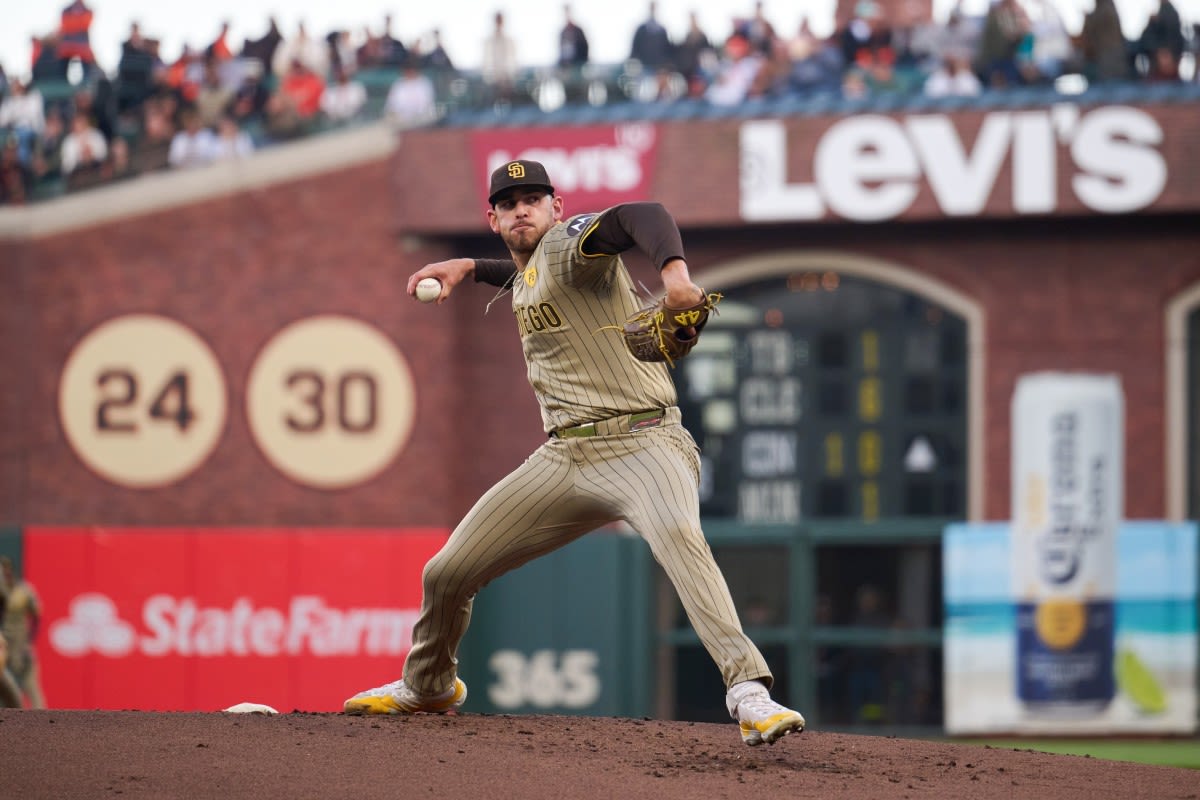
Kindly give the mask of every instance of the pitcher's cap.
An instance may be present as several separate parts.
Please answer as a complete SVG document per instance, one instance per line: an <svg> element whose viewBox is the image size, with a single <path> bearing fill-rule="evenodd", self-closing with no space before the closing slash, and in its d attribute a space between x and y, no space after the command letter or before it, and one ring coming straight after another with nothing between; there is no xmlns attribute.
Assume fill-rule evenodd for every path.
<svg viewBox="0 0 1200 800"><path fill-rule="evenodd" d="M553 196L554 190L545 168L540 162L529 160L515 160L502 165L492 172L490 180L488 203L494 205L499 195L512 188L526 186L544 188Z"/></svg>

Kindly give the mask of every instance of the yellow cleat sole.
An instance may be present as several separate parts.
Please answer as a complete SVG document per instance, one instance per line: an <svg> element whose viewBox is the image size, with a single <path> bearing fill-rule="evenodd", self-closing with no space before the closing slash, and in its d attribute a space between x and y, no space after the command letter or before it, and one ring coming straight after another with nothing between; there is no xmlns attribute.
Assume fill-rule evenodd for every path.
<svg viewBox="0 0 1200 800"><path fill-rule="evenodd" d="M772 744L790 733L798 733L803 731L805 726L805 719L798 713L793 712L785 714L778 714L774 716L756 724L747 722L740 723L741 736L746 744L750 746L757 746L763 744Z"/></svg>

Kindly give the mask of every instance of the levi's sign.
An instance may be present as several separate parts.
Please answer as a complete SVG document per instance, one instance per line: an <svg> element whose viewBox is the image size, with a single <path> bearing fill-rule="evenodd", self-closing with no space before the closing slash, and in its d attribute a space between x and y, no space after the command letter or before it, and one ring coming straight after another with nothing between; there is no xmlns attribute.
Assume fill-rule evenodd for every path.
<svg viewBox="0 0 1200 800"><path fill-rule="evenodd" d="M830 214L856 221L880 221L898 217L911 210L925 185L941 213L949 217L976 217L997 206L1003 165L1009 163L1011 210L1016 215L1050 214L1071 203L1061 195L1063 184L1082 207L1105 215L1143 210L1158 200L1167 183L1167 165L1162 153L1163 130L1154 117L1140 109L1122 106L1103 107L1083 112L1076 106L1062 105L1044 109L988 112L973 140L965 140L950 115L914 115L898 119L876 115L851 116L837 121L820 135L812 157L811 182L789 182L788 129L780 119L745 122L740 129L740 213L748 221L815 220Z"/></svg>
<svg viewBox="0 0 1200 800"><path fill-rule="evenodd" d="M479 196L486 201L489 176L494 169L516 159L533 159L544 164L557 192L569 198L569 215L588 210L598 211L619 203L646 200L651 194L650 186L657 152L658 131L652 123L629 123L618 125L555 128L489 129L472 132L471 147L477 171Z"/></svg>

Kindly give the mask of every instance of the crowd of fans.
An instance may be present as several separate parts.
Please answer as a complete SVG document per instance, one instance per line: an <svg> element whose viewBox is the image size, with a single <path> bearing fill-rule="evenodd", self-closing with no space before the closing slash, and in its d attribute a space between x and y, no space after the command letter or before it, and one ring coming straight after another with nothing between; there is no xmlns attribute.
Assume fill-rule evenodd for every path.
<svg viewBox="0 0 1200 800"><path fill-rule="evenodd" d="M499 110L529 102L547 110L572 102L601 104L619 99L641 102L695 101L732 107L750 98L829 94L854 98L886 93L969 95L1012 86L1052 84L1066 74L1094 84L1115 81L1180 81L1191 77L1192 32L1170 0L1161 1L1136 40L1126 39L1114 0L1096 0L1077 34L1068 33L1050 0L994 0L983 17L968 16L957 9L940 25L928 17L928 5L895 4L891 19L877 0L858 0L849 19L827 38L814 37L805 18L791 35L776 29L757 2L751 15L733 18L724 39L711 39L693 13L687 30L674 36L659 22L654 1L632 36L629 59L618 65L593 64L586 35L565 5L557 65L535 71L521 64L518 41L507 32L503 12L495 12L493 32L483 41L479 71L457 70L435 32L407 44L393 34L390 14L378 30L338 30L314 37L302 23L286 38L272 17L263 36L234 47L226 24L205 48L185 47L178 59L165 60L158 41L132 24L114 75L98 68L89 37L93 13L84 0L74 0L62 10L59 28L35 39L28 79L0 77L0 203L18 203L49 195L162 169L191 167L245 156L256 149L369 117L386 116L402 127L433 124L451 103ZM364 78L388 82L375 104Z"/></svg>

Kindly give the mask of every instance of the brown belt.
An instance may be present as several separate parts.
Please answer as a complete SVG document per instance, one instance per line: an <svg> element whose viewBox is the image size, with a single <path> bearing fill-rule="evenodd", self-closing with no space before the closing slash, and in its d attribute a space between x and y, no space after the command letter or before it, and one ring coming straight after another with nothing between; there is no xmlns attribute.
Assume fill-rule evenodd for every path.
<svg viewBox="0 0 1200 800"><path fill-rule="evenodd" d="M657 409L614 417L551 431L549 437L558 439L604 435L614 435L634 432L680 421L680 413L677 407L672 406L664 409Z"/></svg>

